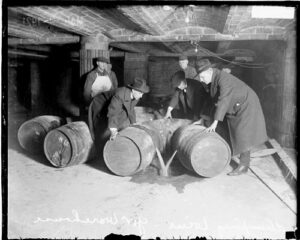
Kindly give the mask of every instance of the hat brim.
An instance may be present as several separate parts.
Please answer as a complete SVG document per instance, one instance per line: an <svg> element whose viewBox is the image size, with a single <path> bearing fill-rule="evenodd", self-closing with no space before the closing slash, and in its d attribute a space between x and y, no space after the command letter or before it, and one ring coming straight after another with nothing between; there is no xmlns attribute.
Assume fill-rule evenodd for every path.
<svg viewBox="0 0 300 240"><path fill-rule="evenodd" d="M198 70L199 75L201 72L205 71L210 68L211 68L211 65L208 65L203 67L199 69Z"/></svg>
<svg viewBox="0 0 300 240"><path fill-rule="evenodd" d="M96 62L101 62L109 64L110 62L102 60L96 60Z"/></svg>
<svg viewBox="0 0 300 240"><path fill-rule="evenodd" d="M197 74L196 77L201 73L209 69L209 68L213 68L216 67L216 64L210 64L206 66L204 66L201 68L197 70Z"/></svg>
<svg viewBox="0 0 300 240"><path fill-rule="evenodd" d="M148 93L150 90L148 86L147 86L142 89L135 87L131 85L128 85L126 86L137 91L144 93Z"/></svg>
<svg viewBox="0 0 300 240"><path fill-rule="evenodd" d="M98 62L103 62L108 64L111 62L107 59L101 58L95 58L95 61Z"/></svg>

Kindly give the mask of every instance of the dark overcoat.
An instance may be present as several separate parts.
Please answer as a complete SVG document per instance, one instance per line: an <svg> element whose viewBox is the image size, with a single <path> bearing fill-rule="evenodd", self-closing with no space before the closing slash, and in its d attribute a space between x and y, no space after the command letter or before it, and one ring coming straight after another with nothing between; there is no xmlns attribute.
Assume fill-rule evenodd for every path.
<svg viewBox="0 0 300 240"><path fill-rule="evenodd" d="M232 75L220 70L213 68L213 74L210 89L210 94L214 101L215 105L214 120L222 121L226 115L231 143L232 144L233 156L249 150L253 147L263 143L268 140L266 129L265 120L259 99L255 92L246 84Z"/></svg>
<svg viewBox="0 0 300 240"><path fill-rule="evenodd" d="M134 107L137 103L139 101L135 99L131 99L131 89L127 87L121 87L117 89L115 94L112 99L108 108L108 127L111 128L116 128L119 130L129 126L131 124L136 123L136 116L135 112Z"/></svg>
<svg viewBox="0 0 300 240"><path fill-rule="evenodd" d="M199 82L195 80L191 79L186 79L187 85L186 91L185 93L181 90L177 88L176 89L169 103L169 106L173 107L175 109L179 110L179 116L177 117L184 118L195 119L199 119L202 108L208 96L202 84ZM187 106L187 112L184 111L183 106L186 104ZM184 95L186 95L186 103L185 102Z"/></svg>
<svg viewBox="0 0 300 240"><path fill-rule="evenodd" d="M196 69L193 67L189 65L188 65L186 69L182 70L185 72L185 78L194 79L196 79L197 73Z"/></svg>
<svg viewBox="0 0 300 240"><path fill-rule="evenodd" d="M110 132L107 132L108 122L107 114L108 112L108 107L114 94L115 94L116 90L113 90L105 92L96 95L91 102L89 106L88 113L88 123L92 139L94 140L99 139L99 141L104 141L107 136Z"/></svg>

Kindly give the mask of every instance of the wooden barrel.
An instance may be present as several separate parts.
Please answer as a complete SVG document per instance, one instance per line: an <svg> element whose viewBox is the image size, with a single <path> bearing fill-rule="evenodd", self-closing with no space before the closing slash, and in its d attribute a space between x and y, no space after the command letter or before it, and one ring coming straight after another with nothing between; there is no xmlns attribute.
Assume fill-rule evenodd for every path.
<svg viewBox="0 0 300 240"><path fill-rule="evenodd" d="M226 141L215 132L207 133L204 132L205 128L204 126L196 125L190 125L177 129L172 138L172 144L173 148L178 150L177 155L176 155L179 159L183 166L190 170L195 172L199 175L205 177L213 177L221 173L226 167L229 163L231 159L231 151L229 146Z"/></svg>
<svg viewBox="0 0 300 240"><path fill-rule="evenodd" d="M25 122L19 127L18 132L18 140L21 147L30 152L34 154L43 152L43 145L44 139L48 132L66 123L65 120L57 116L43 115L44 116L39 116Z"/></svg>
<svg viewBox="0 0 300 240"><path fill-rule="evenodd" d="M103 152L103 155L105 163L110 170L117 175L124 176L132 175L146 168L151 162L156 154L156 147L161 151L163 151L166 145L167 141L176 129L181 126L189 124L190 120L178 119L160 119L142 123L140 124L132 125L121 131L120 131L115 140L106 142Z"/></svg>
<svg viewBox="0 0 300 240"><path fill-rule="evenodd" d="M153 140L155 144L161 152L164 152L166 148L170 141L173 134L178 128L186 126L192 123L192 121L187 119L177 119L175 118L171 119L160 119L153 121L148 121L141 124L139 124L149 130L155 132L151 135Z"/></svg>
<svg viewBox="0 0 300 240"><path fill-rule="evenodd" d="M51 131L46 135L44 142L44 152L46 156L50 163L56 167L60 167L60 168L79 164L83 163L87 161L90 155L93 142L90 133L89 129L86 123L82 121L77 121L65 125Z"/></svg>
<svg viewBox="0 0 300 240"><path fill-rule="evenodd" d="M148 107L139 106L135 106L134 108L136 116L136 121L137 123L141 123L146 121L150 121L154 119L155 117L155 116L152 109Z"/></svg>

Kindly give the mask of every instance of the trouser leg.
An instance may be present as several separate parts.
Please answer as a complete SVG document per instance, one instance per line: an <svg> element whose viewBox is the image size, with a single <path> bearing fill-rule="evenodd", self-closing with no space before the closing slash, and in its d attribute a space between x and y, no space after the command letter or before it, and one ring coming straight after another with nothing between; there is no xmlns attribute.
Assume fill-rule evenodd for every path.
<svg viewBox="0 0 300 240"><path fill-rule="evenodd" d="M247 166L249 166L250 162L250 151L247 151L240 154L240 164Z"/></svg>
<svg viewBox="0 0 300 240"><path fill-rule="evenodd" d="M238 167L231 172L227 174L230 176L237 176L239 175L247 172L249 167L250 161L250 151L247 151L240 154L240 163Z"/></svg>

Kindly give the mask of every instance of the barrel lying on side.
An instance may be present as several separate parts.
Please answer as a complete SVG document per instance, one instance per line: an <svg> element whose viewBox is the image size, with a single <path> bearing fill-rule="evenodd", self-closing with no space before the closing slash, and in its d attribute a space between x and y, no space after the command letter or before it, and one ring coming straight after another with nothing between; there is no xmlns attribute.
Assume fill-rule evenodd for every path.
<svg viewBox="0 0 300 240"><path fill-rule="evenodd" d="M60 127L49 132L46 136L44 142L44 152L46 156L50 163L56 167L60 167L60 168L79 164L83 163L87 161L90 155L93 142L90 133L89 129L86 123L82 121L73 122Z"/></svg>
<svg viewBox="0 0 300 240"><path fill-rule="evenodd" d="M229 146L226 141L215 132L207 133L204 132L205 126L193 125L178 128L172 137L172 144L173 148L178 150L177 155L176 155L179 159L183 166L190 170L195 172L199 175L205 177L213 177L219 174L226 168L229 163L231 159L231 151Z"/></svg>
<svg viewBox="0 0 300 240"><path fill-rule="evenodd" d="M38 153L42 153L43 151L43 145L44 139L47 133L53 129L57 128L66 123L64 119L57 116L43 115L44 116L39 116L27 121L22 124L18 130L18 140L21 147L30 152L35 154Z"/></svg>
<svg viewBox="0 0 300 240"><path fill-rule="evenodd" d="M171 119L159 119L157 120L144 122L140 124L136 125L133 126L137 127L141 127L145 128L145 131L151 136L156 147L162 152L164 152L168 144L170 144L170 141L173 134L179 127L183 127L188 125L192 123L192 121L187 119L178 119L175 118Z"/></svg>
<svg viewBox="0 0 300 240"><path fill-rule="evenodd" d="M132 175L146 168L151 162L156 154L156 148L163 152L167 142L167 141L174 131L181 126L189 124L192 121L181 119L160 119L130 126L120 132L114 141L108 141L105 145L103 152L104 161L109 169L114 173L121 176L127 176Z"/></svg>

